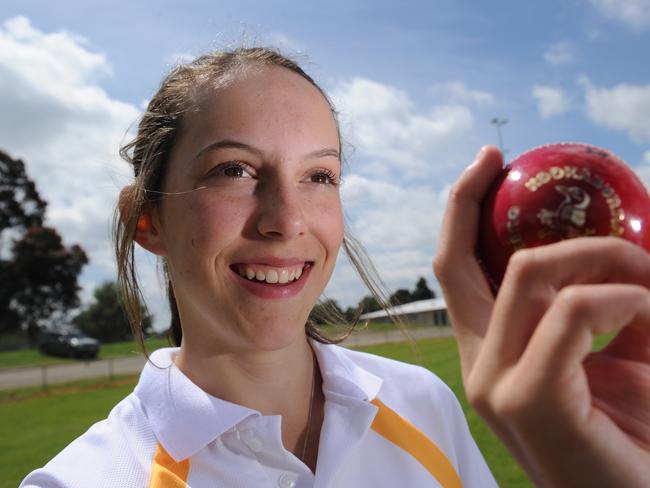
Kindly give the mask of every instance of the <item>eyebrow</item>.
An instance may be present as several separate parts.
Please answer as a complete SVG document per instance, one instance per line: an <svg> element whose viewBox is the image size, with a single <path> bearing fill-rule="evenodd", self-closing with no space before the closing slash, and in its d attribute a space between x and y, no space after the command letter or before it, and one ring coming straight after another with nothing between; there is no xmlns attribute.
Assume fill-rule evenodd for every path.
<svg viewBox="0 0 650 488"><path fill-rule="evenodd" d="M207 152L224 148L245 150L254 154L262 158L263 154L262 151L248 144L238 141L230 139L224 139L212 143L199 150L193 159L197 159ZM304 156L306 159L313 158L334 157L340 160L340 154L338 149L332 148L325 148L313 151Z"/></svg>

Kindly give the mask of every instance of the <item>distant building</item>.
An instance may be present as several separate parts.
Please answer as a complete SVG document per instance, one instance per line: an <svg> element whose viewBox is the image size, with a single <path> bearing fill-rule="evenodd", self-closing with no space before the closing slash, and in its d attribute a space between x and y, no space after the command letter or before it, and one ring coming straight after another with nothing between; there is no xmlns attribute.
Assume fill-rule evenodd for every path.
<svg viewBox="0 0 650 488"><path fill-rule="evenodd" d="M408 303L392 307L388 311L382 310L367 313L360 315L360 320L372 323L385 322L390 321L388 314L398 316L404 321L411 324L430 325L434 325L438 326L449 325L446 303L443 298L432 298Z"/></svg>

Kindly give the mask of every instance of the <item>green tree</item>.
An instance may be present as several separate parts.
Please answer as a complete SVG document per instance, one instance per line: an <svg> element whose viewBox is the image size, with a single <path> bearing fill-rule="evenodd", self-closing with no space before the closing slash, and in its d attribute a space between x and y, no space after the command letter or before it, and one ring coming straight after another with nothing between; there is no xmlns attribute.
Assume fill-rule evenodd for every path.
<svg viewBox="0 0 650 488"><path fill-rule="evenodd" d="M133 338L127 317L122 307L118 288L115 282L105 282L94 290L94 301L82 310L73 320L74 324L81 330L90 336L107 343L129 340ZM146 334L151 332L152 324L152 317L141 303L143 320L143 328Z"/></svg>
<svg viewBox="0 0 650 488"><path fill-rule="evenodd" d="M338 304L336 300L332 299L326 299L315 304L310 314L309 318L315 323L319 325L332 324L340 323L344 319L345 314Z"/></svg>
<svg viewBox="0 0 650 488"><path fill-rule="evenodd" d="M416 284L415 289L411 295L411 301L415 301L428 299L435 298L435 294L428 286L425 277L420 277Z"/></svg>
<svg viewBox="0 0 650 488"><path fill-rule="evenodd" d="M398 289L388 298L392 306L408 303L413 301L410 291L407 289Z"/></svg>
<svg viewBox="0 0 650 488"><path fill-rule="evenodd" d="M348 323L352 323L356 320L360 314L358 307L359 306L348 306L344 312L344 316L346 320Z"/></svg>
<svg viewBox="0 0 650 488"><path fill-rule="evenodd" d="M12 158L0 149L0 237L7 229L13 229L17 231L22 231L30 227L39 227L43 225L46 203L40 196L33 181L27 176L25 165L22 160Z"/></svg>
<svg viewBox="0 0 650 488"><path fill-rule="evenodd" d="M9 255L10 238L18 236L27 228L34 226L42 226L46 205L36 190L34 183L27 176L24 163L20 160L11 158L8 154L0 150L0 333L11 333L20 329L22 320L13 302L19 276L12 260L3 258Z"/></svg>
<svg viewBox="0 0 650 488"><path fill-rule="evenodd" d="M23 325L27 329L30 342L34 342L40 325L47 319L51 321L61 321L65 319L69 310L79 305L78 293L80 289L76 280L82 268L88 261L85 252L78 246L64 247L60 236L54 229L45 227L30 227L12 246L12 260L9 264L14 276L12 297L10 310L17 313Z"/></svg>
<svg viewBox="0 0 650 488"><path fill-rule="evenodd" d="M51 323L64 319L69 309L78 306L78 288L77 277L88 258L79 246L64 247L57 230L44 226L46 203L40 196L33 181L28 177L24 162L10 157L7 153L0 151L0 334L16 332L22 329L28 331L28 336L33 343L41 325L47 321Z"/></svg>
<svg viewBox="0 0 650 488"><path fill-rule="evenodd" d="M361 313L366 313L376 311L381 309L382 307L373 295L367 295L362 298L359 303L357 308L361 308Z"/></svg>

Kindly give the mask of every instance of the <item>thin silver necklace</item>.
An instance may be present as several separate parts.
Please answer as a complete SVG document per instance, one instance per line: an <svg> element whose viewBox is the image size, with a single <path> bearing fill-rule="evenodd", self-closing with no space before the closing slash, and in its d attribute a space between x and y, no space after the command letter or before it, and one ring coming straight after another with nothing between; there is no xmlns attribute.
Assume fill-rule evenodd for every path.
<svg viewBox="0 0 650 488"><path fill-rule="evenodd" d="M317 364L312 350L313 369L311 391L308 414L307 425L307 429L303 446L301 459L306 465L306 460L305 458L310 436L311 430L312 418L313 404L315 393L316 374L316 370Z"/></svg>

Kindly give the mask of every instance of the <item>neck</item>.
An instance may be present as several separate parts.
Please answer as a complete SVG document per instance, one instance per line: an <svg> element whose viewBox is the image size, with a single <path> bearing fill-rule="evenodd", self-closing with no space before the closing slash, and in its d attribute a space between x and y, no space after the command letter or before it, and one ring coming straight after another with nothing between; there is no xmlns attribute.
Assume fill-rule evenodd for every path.
<svg viewBox="0 0 650 488"><path fill-rule="evenodd" d="M224 400L254 409L265 415L282 415L286 404L293 404L296 398L307 398L311 387L313 371L312 351L305 336L281 349L269 351L254 351L229 353L225 351L211 353L193 348L185 339L175 362L177 367L196 384L207 393Z"/></svg>
<svg viewBox="0 0 650 488"><path fill-rule="evenodd" d="M324 402L321 378L314 355L305 335L298 340L280 350L227 353L223 352L208 354L194 349L184 340L175 362L179 369L204 391L218 398L259 411L263 415L280 415L282 419L282 438L285 448L291 451L314 471L316 463L318 442L323 418ZM308 419L312 421L308 427Z"/></svg>

